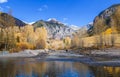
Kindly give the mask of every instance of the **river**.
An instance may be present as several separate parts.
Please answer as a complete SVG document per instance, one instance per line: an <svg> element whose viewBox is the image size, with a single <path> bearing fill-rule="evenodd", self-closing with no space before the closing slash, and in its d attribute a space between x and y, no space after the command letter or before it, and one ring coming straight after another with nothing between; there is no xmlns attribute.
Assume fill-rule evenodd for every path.
<svg viewBox="0 0 120 77"><path fill-rule="evenodd" d="M36 58L12 58L10 59L0 59L0 77L120 77L120 67L114 67L98 66L94 66L82 63L78 61L62 60L40 60Z"/></svg>

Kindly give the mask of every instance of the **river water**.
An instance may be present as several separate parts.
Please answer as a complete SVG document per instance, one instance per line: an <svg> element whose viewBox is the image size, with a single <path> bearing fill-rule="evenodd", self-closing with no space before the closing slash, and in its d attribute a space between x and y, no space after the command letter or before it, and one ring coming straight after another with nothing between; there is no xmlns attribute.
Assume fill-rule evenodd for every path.
<svg viewBox="0 0 120 77"><path fill-rule="evenodd" d="M75 61L63 61L65 60L59 61L56 60L52 61L48 60L50 61L45 60L41 60L33 58L25 58L21 59L0 59L0 77L120 77L120 67L114 67L98 66L94 66L85 64Z"/></svg>

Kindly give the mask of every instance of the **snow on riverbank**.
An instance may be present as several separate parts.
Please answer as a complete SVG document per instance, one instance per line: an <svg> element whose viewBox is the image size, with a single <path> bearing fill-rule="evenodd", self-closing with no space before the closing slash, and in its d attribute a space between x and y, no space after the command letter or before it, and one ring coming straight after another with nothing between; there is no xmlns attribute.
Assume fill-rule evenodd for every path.
<svg viewBox="0 0 120 77"><path fill-rule="evenodd" d="M75 54L71 53L67 53L61 52L63 53L57 52L53 52L55 53L49 53L49 56L60 56L73 57L83 57L84 55Z"/></svg>
<svg viewBox="0 0 120 77"><path fill-rule="evenodd" d="M57 50L59 51L51 50L47 51L49 50L24 50L24 51L17 53L11 53L0 55L0 59L2 56L3 58L6 57L30 57L39 56L40 58L40 54L42 57L42 53L47 53L49 57L50 56L60 56L73 57L83 57L83 55L76 54L72 53L66 53L66 51L64 50Z"/></svg>
<svg viewBox="0 0 120 77"><path fill-rule="evenodd" d="M2 56L2 58L13 57L31 57L36 56L40 53L45 52L45 50L25 50L23 51L22 51L18 53L12 53L4 54L0 55L0 59Z"/></svg>
<svg viewBox="0 0 120 77"><path fill-rule="evenodd" d="M109 49L99 50L93 50L92 49L91 54L98 55L103 55L116 56L120 56L120 48L107 48Z"/></svg>

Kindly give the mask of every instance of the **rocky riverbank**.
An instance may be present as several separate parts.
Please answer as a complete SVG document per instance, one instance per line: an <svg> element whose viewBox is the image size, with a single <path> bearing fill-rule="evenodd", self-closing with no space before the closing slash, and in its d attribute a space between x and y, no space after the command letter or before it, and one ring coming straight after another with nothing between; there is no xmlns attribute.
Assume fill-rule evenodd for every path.
<svg viewBox="0 0 120 77"><path fill-rule="evenodd" d="M120 66L120 49L118 48L107 48L109 49L101 50L92 50L88 53L90 54L82 53L83 52L79 51L81 53L74 53L74 51L70 50L71 51L61 50L56 50L58 51L52 50L25 50L21 52L17 53L12 53L1 55L0 54L0 58L32 58L40 60L44 60L42 59L49 61L76 61L90 65L101 66Z"/></svg>
<svg viewBox="0 0 120 77"><path fill-rule="evenodd" d="M74 57L80 57L84 56L89 57L99 57L106 58L104 57L108 58L106 57L111 58L120 58L120 48L108 48L106 49L102 50L104 49L100 50L85 50L87 51L83 50L85 51L77 50L25 50L18 53L14 53L0 54L0 57L29 57L38 56L42 56L42 54L46 54L45 53L50 56L62 56L60 57L64 56L62 57L67 56L72 56L70 57L74 56L72 57L76 56Z"/></svg>
<svg viewBox="0 0 120 77"><path fill-rule="evenodd" d="M0 58L7 58L12 57L10 58L15 57L37 57L50 56L60 56L63 57L61 56L65 57L64 56L68 57L66 56L71 57L81 57L85 55L81 55L76 53L66 52L66 50L25 50L23 51L22 51L18 53L12 53L2 54L1 53Z"/></svg>

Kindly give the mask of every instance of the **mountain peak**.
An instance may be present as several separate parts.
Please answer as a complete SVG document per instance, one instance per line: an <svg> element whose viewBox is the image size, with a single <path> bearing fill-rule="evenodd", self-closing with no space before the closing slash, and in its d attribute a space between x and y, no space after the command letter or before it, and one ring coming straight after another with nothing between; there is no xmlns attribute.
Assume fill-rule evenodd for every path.
<svg viewBox="0 0 120 77"><path fill-rule="evenodd" d="M52 23L63 24L57 20L58 19L52 18L49 18L47 21L50 23Z"/></svg>
<svg viewBox="0 0 120 77"><path fill-rule="evenodd" d="M64 39L63 38L68 36L71 37L74 32L74 30L68 26L65 25L57 20L53 18L51 19L46 20L48 21L41 20L34 23L33 25L35 28L40 27L45 27L47 29L48 33L48 38L60 39Z"/></svg>

